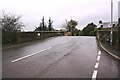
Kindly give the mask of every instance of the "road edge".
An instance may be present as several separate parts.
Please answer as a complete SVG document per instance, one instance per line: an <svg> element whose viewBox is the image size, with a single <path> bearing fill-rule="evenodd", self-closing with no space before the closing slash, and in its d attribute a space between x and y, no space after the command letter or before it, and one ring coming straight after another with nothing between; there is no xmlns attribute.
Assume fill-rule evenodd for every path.
<svg viewBox="0 0 120 80"><path fill-rule="evenodd" d="M101 42L100 41L100 45L103 50L115 58L119 60L120 60L120 57L119 57L115 55L109 51L103 46Z"/></svg>
<svg viewBox="0 0 120 80"><path fill-rule="evenodd" d="M120 60L120 57L119 57L115 55L105 48L99 40L98 35L97 38L98 43L103 50L113 57L119 60Z"/></svg>

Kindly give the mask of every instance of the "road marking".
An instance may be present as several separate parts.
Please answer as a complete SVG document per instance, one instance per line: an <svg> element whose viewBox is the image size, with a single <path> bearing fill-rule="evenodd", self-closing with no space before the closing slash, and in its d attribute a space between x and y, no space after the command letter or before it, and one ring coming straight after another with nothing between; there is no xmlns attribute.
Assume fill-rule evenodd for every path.
<svg viewBox="0 0 120 80"><path fill-rule="evenodd" d="M97 59L97 61L99 61L101 56L98 56Z"/></svg>
<svg viewBox="0 0 120 80"><path fill-rule="evenodd" d="M98 55L101 55L101 51L100 52L99 50Z"/></svg>
<svg viewBox="0 0 120 80"><path fill-rule="evenodd" d="M16 59L10 62L12 62L13 63L21 60L35 55L42 52L47 50L53 47L50 47L42 50L29 55Z"/></svg>
<svg viewBox="0 0 120 80"><path fill-rule="evenodd" d="M42 52L47 50L53 47L49 47L49 48L41 50L41 51L33 53L34 54L27 55L23 57L16 59L10 62L12 62L13 63L21 60L35 55ZM65 41L60 44L62 44L68 42L70 40L66 41Z"/></svg>
<svg viewBox="0 0 120 80"><path fill-rule="evenodd" d="M98 61L95 65L96 70L97 69L99 65L99 63Z"/></svg>
<svg viewBox="0 0 120 80"><path fill-rule="evenodd" d="M63 41L61 44L71 41L69 40L65 40L67 41Z"/></svg>
<svg viewBox="0 0 120 80"><path fill-rule="evenodd" d="M64 41L63 43L62 41L62 44L67 42L68 41Z"/></svg>
<svg viewBox="0 0 120 80"><path fill-rule="evenodd" d="M92 80L96 80L97 74L97 70L94 70L92 77Z"/></svg>
<svg viewBox="0 0 120 80"><path fill-rule="evenodd" d="M92 75L92 80L96 80L98 71L99 63L101 55L101 51L98 52L97 60L95 66L95 68Z"/></svg>

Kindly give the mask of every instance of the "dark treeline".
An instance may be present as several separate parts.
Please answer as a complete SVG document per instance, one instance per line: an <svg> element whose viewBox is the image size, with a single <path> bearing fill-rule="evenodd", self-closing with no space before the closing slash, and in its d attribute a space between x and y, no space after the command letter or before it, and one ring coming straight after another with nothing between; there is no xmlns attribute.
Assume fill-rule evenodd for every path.
<svg viewBox="0 0 120 80"><path fill-rule="evenodd" d="M26 32L22 32L23 27L25 27L23 23L21 21L21 16L17 16L12 14L5 14L5 12L2 12L2 16L0 18L0 29L2 32L2 44L11 44L19 42L21 42L23 38L20 38L21 36L25 38L24 39L26 42L27 38L30 39L30 38L35 39L33 38L38 39L38 36L36 35L36 31L44 31L48 31L50 32L45 33L43 32L43 33L41 32L41 36L39 37L45 37L49 36L58 35L57 31L56 33L52 32L51 31L55 31L55 29L53 27L53 21L50 17L47 23L45 22L44 17L42 19L39 26L37 27L36 28L34 31L28 32L24 33ZM30 35L34 34L33 35L33 36ZM25 35L26 37L26 38L24 37ZM50 34L47 34L48 33Z"/></svg>
<svg viewBox="0 0 120 80"><path fill-rule="evenodd" d="M93 23L89 23L86 27L83 28L82 33L83 36L95 36L97 31L97 26L92 22Z"/></svg>
<svg viewBox="0 0 120 80"><path fill-rule="evenodd" d="M77 21L72 19L68 21L65 21L65 24L62 26L66 29L65 30L61 29L62 30L55 30L53 27L53 21L50 16L50 18L49 18L47 22L45 22L45 18L44 15L39 24L35 29L36 30L33 30L33 32L44 31L50 31L48 32L55 31L62 31L66 33L68 34L66 35L73 36L96 36L96 34L98 30L102 30L104 29L102 24L98 29L97 26L98 25L96 25L92 22L88 24L87 25L87 26L82 29L83 30L77 29L76 25L77 27L78 23ZM17 16L12 14L5 14L5 12L3 12L2 15L2 17L0 17L0 25L1 23L0 28L2 31L2 40L3 38L2 43L4 43L15 42L16 40L16 34L14 33L18 32L21 32L23 27L24 27L24 25L21 21L20 18L21 20L21 16ZM101 24L104 22L100 21L99 20L99 24ZM118 21L119 23L120 21L120 20ZM118 33L120 31L119 29ZM6 35L7 34L9 35Z"/></svg>
<svg viewBox="0 0 120 80"><path fill-rule="evenodd" d="M24 24L20 21L21 17L21 16L12 15L10 14L5 14L3 11L3 15L0 19L1 25L0 29L2 29L2 32L12 32L11 34L15 32L21 32L21 31L24 26ZM84 30L77 29L76 27L78 24L79 23L75 20L71 19L70 21L66 21L64 25L64 29L65 28L67 32L69 32L71 36L81 36L79 35L88 36L95 36L97 29L98 31L97 27L93 22L88 24L87 26L82 29ZM50 16L50 18L49 18L47 22L45 22L45 18L44 15L40 22L38 26L36 27L34 31L57 31L59 30L55 30L53 27L53 21ZM102 23L102 21L99 21L99 23ZM61 31L63 31L62 29Z"/></svg>
<svg viewBox="0 0 120 80"><path fill-rule="evenodd" d="M24 26L24 24L20 21L21 17L22 16L18 16L11 14L5 14L5 12L2 12L2 17L0 17L0 25L1 23L0 28L2 31L2 44L7 44L16 42L17 36L16 38L16 33L19 32L21 32L21 30Z"/></svg>
<svg viewBox="0 0 120 80"><path fill-rule="evenodd" d="M87 36L96 36L96 34L98 30L102 30L103 28L102 22L103 23L100 19L99 24L100 26L99 27L95 24L93 22L89 23L86 27L83 28L81 33L83 33L80 35Z"/></svg>
<svg viewBox="0 0 120 80"><path fill-rule="evenodd" d="M44 18L42 18L40 23L38 27L35 27L37 28L33 31L55 31L55 29L53 27L53 19L52 21L51 16L48 21L48 25L46 24L44 16L42 17Z"/></svg>
<svg viewBox="0 0 120 80"><path fill-rule="evenodd" d="M5 14L5 12L2 12L2 17L0 17L0 24L1 24L0 28L2 31L3 32L11 32L12 33L17 32L21 32L23 27L25 27L23 23L22 21L21 23L21 16L17 16L12 14ZM55 31L55 29L53 27L53 19L52 21L51 16L48 21L49 22L45 22L45 19L43 15L43 18L42 18L40 23L38 27L36 27L34 31Z"/></svg>

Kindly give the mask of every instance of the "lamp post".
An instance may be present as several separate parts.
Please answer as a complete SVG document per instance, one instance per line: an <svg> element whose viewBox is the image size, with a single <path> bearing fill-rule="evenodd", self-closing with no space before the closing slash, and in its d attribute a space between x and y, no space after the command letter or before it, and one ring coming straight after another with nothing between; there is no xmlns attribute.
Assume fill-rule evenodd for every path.
<svg viewBox="0 0 120 80"><path fill-rule="evenodd" d="M113 0L111 0L111 27L113 27Z"/></svg>
<svg viewBox="0 0 120 80"><path fill-rule="evenodd" d="M110 39L110 43L112 46L113 40L113 0L111 0L111 30L110 35L111 33Z"/></svg>

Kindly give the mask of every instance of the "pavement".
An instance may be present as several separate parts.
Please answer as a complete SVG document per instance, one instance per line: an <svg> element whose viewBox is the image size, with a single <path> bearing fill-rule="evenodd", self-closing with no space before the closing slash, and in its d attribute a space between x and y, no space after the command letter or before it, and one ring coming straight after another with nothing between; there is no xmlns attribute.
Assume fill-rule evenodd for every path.
<svg viewBox="0 0 120 80"><path fill-rule="evenodd" d="M120 51L116 46L116 48L111 45L107 43L101 43L104 47L104 48L114 55L118 56L120 59Z"/></svg>
<svg viewBox="0 0 120 80"><path fill-rule="evenodd" d="M3 68L2 77L5 78L90 78L95 80L97 78L117 78L119 77L118 64L119 64L118 60L115 59L102 50L98 47L97 42L95 37L87 36L60 36L58 37L53 37L40 41L35 42L25 45L4 49L3 50L3 56L2 54L3 60Z"/></svg>
<svg viewBox="0 0 120 80"><path fill-rule="evenodd" d="M100 63L98 70L98 78L120 78L120 64L119 60L113 57L107 53L103 50L100 51L102 51Z"/></svg>
<svg viewBox="0 0 120 80"><path fill-rule="evenodd" d="M105 59L108 58L107 60L105 60L107 62L106 65L108 62L107 60L109 60L109 58L114 58L114 59L110 59L110 61L109 64L106 66L106 69L107 71L103 71L103 73L106 73L107 72L110 71L108 67L111 67L112 71L111 72L114 73L111 75L111 74L106 74L106 76L111 76L111 78L114 78L114 77L112 77L112 75L116 75L116 77L118 77L120 79L120 54L119 53L120 53L120 50L118 48L116 48L111 45L107 43L103 43L103 42L102 43L100 42L100 46L102 51L106 54L103 55L103 59L105 57ZM115 74L115 71L117 71L118 74ZM113 63L118 62L116 64ZM102 76L105 76L105 75L102 75ZM117 70L114 70L117 69ZM109 56L109 57L108 57ZM103 64L103 63L102 63ZM115 67L116 67L116 68ZM101 70L100 70L101 71ZM100 75L101 76L101 75Z"/></svg>

